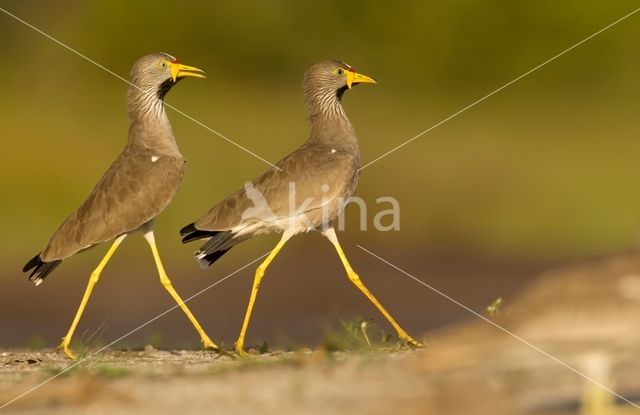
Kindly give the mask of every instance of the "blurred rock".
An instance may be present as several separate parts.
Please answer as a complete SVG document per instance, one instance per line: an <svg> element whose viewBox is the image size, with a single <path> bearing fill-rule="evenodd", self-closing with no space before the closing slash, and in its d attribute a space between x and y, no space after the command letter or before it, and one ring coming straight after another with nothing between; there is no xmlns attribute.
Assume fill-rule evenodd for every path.
<svg viewBox="0 0 640 415"><path fill-rule="evenodd" d="M468 406L485 410L506 410L510 413L566 413L601 414L617 405L625 404L631 409L637 410L595 383L614 390L625 398L637 400L640 395L640 308L640 257L636 252L613 257L597 259L545 273L515 298L508 300L498 315L489 321L475 321L433 334L430 342L432 346L422 357L423 369L431 376L437 377L442 392L435 395L445 400L450 394L452 405L457 408ZM465 389L464 400L455 391Z"/></svg>

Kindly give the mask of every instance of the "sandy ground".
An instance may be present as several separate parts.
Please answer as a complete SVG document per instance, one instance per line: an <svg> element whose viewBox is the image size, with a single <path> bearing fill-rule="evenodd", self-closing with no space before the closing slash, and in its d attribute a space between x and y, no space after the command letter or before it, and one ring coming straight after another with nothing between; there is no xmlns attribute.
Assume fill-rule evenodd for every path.
<svg viewBox="0 0 640 415"><path fill-rule="evenodd" d="M427 347L418 351L389 347L375 348L360 347L353 351L300 350L293 352L267 352L246 360L199 351L160 351L149 347L141 351L110 350L96 355L67 371L72 363L54 351L0 350L0 402L5 403L25 394L0 412L22 414L157 414L244 413L313 414L566 414L603 415L640 413L640 377L640 257L634 253L590 262L548 273L525 290L521 296L499 309L498 314L426 335Z"/></svg>
<svg viewBox="0 0 640 415"><path fill-rule="evenodd" d="M429 382L410 364L414 356L412 352L340 353L328 354L321 352L272 353L255 357L249 361L220 357L208 352L147 350L136 352L109 352L93 358L26 395L3 410L7 413L34 414L55 414L84 413L88 414L217 413L390 413L395 408L404 413L417 413L428 404L425 393ZM5 363L0 373L0 400L6 402L44 381L69 366L69 362L54 352L5 351L2 356Z"/></svg>
<svg viewBox="0 0 640 415"><path fill-rule="evenodd" d="M563 367L524 346L508 347L510 339L502 338L502 350L496 350L494 341L466 351L464 346L446 350L419 351L328 353L307 351L259 355L248 361L239 361L205 352L183 351L111 351L95 357L47 382L4 408L1 412L21 414L190 414L213 413L236 414L274 413L283 414L417 414L430 413L453 414L514 414L518 413L549 414L607 414L640 413L640 409L633 408ZM2 356L4 364L0 374L0 400L7 402L41 384L70 366L66 359L52 351L45 352L5 351ZM617 390L629 397L639 398L638 363L629 366L627 362L616 362ZM580 358L598 369L611 363L604 355L592 354ZM589 373L585 365L560 353L564 361ZM588 405L603 409L587 410ZM615 407L617 412L606 412Z"/></svg>

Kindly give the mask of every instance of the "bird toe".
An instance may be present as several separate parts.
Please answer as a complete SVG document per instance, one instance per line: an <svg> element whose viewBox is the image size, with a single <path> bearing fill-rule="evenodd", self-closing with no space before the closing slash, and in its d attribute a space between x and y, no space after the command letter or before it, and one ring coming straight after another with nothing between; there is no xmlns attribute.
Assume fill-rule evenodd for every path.
<svg viewBox="0 0 640 415"><path fill-rule="evenodd" d="M58 350L62 350L67 357L72 360L77 360L78 356L71 350L68 343L63 338L63 342L58 346Z"/></svg>
<svg viewBox="0 0 640 415"><path fill-rule="evenodd" d="M409 336L405 336L407 337L401 337L401 340L407 344L405 345L407 345L413 348L423 348L424 346L424 344L416 340Z"/></svg>
<svg viewBox="0 0 640 415"><path fill-rule="evenodd" d="M236 346L235 351L239 358L247 359L251 358L251 355L245 351L243 347L241 345L240 347Z"/></svg>
<svg viewBox="0 0 640 415"><path fill-rule="evenodd" d="M201 340L204 349L207 349L220 350L219 346L210 339L207 337L203 337Z"/></svg>

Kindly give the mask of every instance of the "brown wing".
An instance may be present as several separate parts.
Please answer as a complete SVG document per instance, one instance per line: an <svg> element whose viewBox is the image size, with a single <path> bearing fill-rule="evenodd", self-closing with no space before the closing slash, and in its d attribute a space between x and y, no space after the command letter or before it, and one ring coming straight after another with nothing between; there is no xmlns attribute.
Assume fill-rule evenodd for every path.
<svg viewBox="0 0 640 415"><path fill-rule="evenodd" d="M54 234L40 256L43 261L63 259L92 246L109 240L122 234L132 232L151 220L165 209L176 193L183 174L184 162L181 158L166 156L154 157L150 150L136 150L122 153L96 185L87 199L71 216L66 219Z"/></svg>
<svg viewBox="0 0 640 415"><path fill-rule="evenodd" d="M304 205L303 213L316 209L328 202L334 202L341 198L349 198L355 190L358 174L358 160L351 154L345 151L334 150L324 145L314 144L305 144L295 152L286 157L277 164L280 170L272 168L250 183L264 198L275 217L285 217L290 215L290 183L295 183L295 209ZM249 209L255 208L254 200L249 198L245 187L217 204L194 224L197 229L214 231L231 229L247 218L242 216Z"/></svg>

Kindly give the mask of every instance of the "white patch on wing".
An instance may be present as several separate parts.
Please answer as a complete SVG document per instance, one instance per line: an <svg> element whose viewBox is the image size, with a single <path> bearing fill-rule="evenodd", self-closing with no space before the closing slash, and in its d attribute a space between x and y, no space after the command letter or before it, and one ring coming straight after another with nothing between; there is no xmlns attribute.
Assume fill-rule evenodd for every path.
<svg viewBox="0 0 640 415"><path fill-rule="evenodd" d="M333 154L337 151L335 149L331 149L331 154Z"/></svg>
<svg viewBox="0 0 640 415"><path fill-rule="evenodd" d="M151 159L152 162L156 162L159 158L158 156L152 156Z"/></svg>

